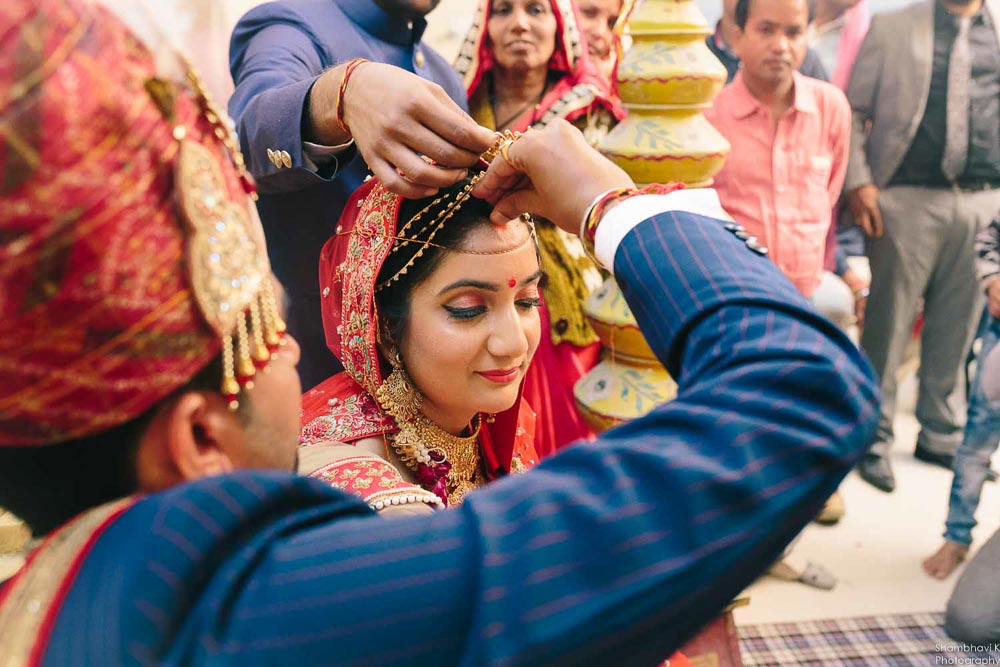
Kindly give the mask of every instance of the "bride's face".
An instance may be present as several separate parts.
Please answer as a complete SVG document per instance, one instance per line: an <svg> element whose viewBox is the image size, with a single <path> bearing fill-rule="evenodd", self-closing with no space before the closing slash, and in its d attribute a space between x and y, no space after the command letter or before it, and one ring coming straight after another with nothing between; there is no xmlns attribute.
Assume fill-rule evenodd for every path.
<svg viewBox="0 0 1000 667"><path fill-rule="evenodd" d="M409 312L400 348L406 370L425 397L422 410L427 417L449 432L458 434L477 412L496 413L511 408L517 399L518 390L540 339L539 305L541 276L534 243L525 242L530 232L524 224L516 221L502 227L483 225L470 232L461 247L465 252L447 252L435 270L411 291ZM516 247L500 254L487 254Z"/></svg>

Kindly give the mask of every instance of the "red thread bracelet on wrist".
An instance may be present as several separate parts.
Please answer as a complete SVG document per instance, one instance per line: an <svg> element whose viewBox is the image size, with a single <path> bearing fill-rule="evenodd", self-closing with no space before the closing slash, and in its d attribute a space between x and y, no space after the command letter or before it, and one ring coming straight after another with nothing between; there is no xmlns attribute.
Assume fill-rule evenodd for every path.
<svg viewBox="0 0 1000 667"><path fill-rule="evenodd" d="M339 126L344 133L350 139L352 136L351 132L344 120L344 108L343 101L347 86L351 76L359 65L368 61L363 58L357 58L347 63L339 90L336 107L336 120Z"/></svg>

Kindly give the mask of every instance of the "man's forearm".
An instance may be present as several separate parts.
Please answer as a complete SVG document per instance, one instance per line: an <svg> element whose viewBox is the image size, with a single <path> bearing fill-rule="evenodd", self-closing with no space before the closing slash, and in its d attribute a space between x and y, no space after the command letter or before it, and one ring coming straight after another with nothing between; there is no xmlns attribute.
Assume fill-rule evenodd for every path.
<svg viewBox="0 0 1000 667"><path fill-rule="evenodd" d="M304 133L308 103L316 83L323 78L323 62L307 34L300 29L276 21L266 25L254 20L252 11L235 29L233 45L233 76L236 87L229 103L229 110L234 119L248 168L255 178L262 193L297 191L336 177L336 168L352 155L338 155L336 160L316 161L317 154L306 149L308 138ZM346 141L325 144L335 146Z"/></svg>

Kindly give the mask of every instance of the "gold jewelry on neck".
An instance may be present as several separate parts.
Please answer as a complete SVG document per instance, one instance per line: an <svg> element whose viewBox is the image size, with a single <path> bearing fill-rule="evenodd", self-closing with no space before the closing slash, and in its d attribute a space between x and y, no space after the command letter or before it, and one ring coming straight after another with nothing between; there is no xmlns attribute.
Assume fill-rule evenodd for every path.
<svg viewBox="0 0 1000 667"><path fill-rule="evenodd" d="M480 416L476 415L471 434L463 437L449 434L425 416L420 410L423 397L411 380L402 365L402 359L397 351L389 355L392 371L376 392L375 397L379 405L396 420L399 432L387 436L387 440L403 462L418 475L418 481L430 491L442 474L430 479L437 467L447 463L450 468L444 476L448 505L457 505L468 491L476 487L479 480L480 457L478 437L482 421Z"/></svg>
<svg viewBox="0 0 1000 667"><path fill-rule="evenodd" d="M425 465L432 466L448 463L451 467L445 478L446 482L448 505L453 506L460 504L465 494L478 486L480 479L480 455L478 439L482 419L477 415L470 435L462 437L449 434L425 416L421 414L411 421L397 424L400 430L396 433L388 436L393 448L403 461L414 471L419 471L422 456L426 456L429 461Z"/></svg>

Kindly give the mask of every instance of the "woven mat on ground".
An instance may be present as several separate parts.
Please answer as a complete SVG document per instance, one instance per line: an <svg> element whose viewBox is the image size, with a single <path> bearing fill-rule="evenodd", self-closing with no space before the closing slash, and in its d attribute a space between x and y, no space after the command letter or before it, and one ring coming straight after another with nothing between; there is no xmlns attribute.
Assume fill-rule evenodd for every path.
<svg viewBox="0 0 1000 667"><path fill-rule="evenodd" d="M754 625L739 625L738 630L745 667L821 666L826 667L897 667L940 665L1000 665L1000 643L989 646L965 646L949 638L943 630L943 613L920 613L863 617L803 622Z"/></svg>

